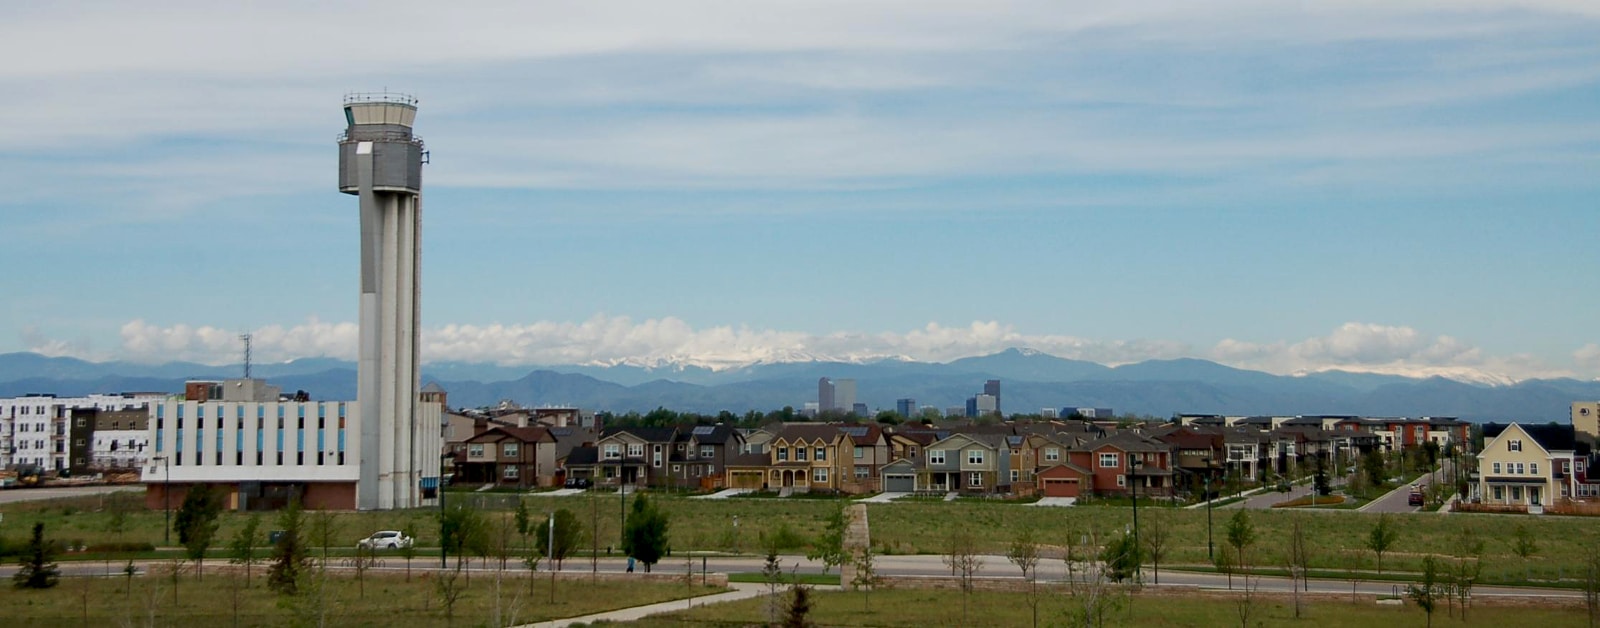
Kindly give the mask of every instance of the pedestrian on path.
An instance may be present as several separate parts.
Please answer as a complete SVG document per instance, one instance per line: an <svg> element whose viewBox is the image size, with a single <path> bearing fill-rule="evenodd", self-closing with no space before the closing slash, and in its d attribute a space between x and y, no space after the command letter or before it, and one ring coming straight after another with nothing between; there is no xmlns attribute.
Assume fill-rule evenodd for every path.
<svg viewBox="0 0 1600 628"><path fill-rule="evenodd" d="M635 570L635 559L631 556L627 558L627 562L626 573L633 573Z"/></svg>

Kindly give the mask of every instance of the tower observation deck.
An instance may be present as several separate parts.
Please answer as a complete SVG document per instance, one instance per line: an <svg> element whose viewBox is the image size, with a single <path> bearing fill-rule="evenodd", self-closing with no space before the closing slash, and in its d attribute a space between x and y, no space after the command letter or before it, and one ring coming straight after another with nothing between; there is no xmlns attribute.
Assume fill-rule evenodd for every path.
<svg viewBox="0 0 1600 628"><path fill-rule="evenodd" d="M438 482L439 426L418 421L420 276L421 172L425 154L423 142L412 133L418 102L408 95L386 93L346 95L343 107L347 128L339 138L339 191L359 197L360 227L360 300L358 382L360 472L355 495L359 510L406 508L421 506L421 486Z"/></svg>

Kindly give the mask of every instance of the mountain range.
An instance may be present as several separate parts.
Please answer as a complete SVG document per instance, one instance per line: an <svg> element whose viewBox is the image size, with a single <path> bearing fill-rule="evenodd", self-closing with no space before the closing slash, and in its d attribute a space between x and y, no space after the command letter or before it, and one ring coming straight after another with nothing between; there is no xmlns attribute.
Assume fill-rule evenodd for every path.
<svg viewBox="0 0 1600 628"><path fill-rule="evenodd" d="M695 412L770 410L816 400L818 378L856 379L859 401L875 409L894 408L896 399L908 397L940 409L964 405L966 398L981 391L985 380L1002 379L1002 410L1013 413L1068 406L1112 408L1119 413L1166 416L1176 413L1253 414L1352 414L1378 416L1453 416L1480 421L1568 421L1572 401L1600 399L1600 382L1569 379L1528 380L1504 385L1340 371L1282 375L1246 370L1198 359L1152 360L1113 367L1018 348L939 364L892 359L859 363L826 361L765 363L718 370L695 366L571 365L533 368L462 362L427 363L422 379L443 385L453 406L478 407L509 399L525 405L569 405L612 412L645 411L658 407ZM68 396L96 393L143 391L178 392L186 379L218 379L242 375L242 365L215 366L183 362L152 364L89 361L27 353L0 354L0 398L40 392ZM252 374L289 390L304 390L321 399L354 399L357 376L354 363L324 357L252 366Z"/></svg>

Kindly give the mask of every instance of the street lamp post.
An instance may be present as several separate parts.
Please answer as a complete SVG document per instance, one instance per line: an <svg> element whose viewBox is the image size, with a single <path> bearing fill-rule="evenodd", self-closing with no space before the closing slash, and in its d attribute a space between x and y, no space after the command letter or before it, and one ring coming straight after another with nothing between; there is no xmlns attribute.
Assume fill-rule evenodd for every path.
<svg viewBox="0 0 1600 628"><path fill-rule="evenodd" d="M1208 456L1202 459L1205 465L1204 486L1205 493L1203 497L1206 499L1208 539L1208 558L1214 561L1214 546L1212 532L1212 502L1214 501L1209 491L1209 486L1211 479L1211 458Z"/></svg>
<svg viewBox="0 0 1600 628"><path fill-rule="evenodd" d="M1135 582L1140 581L1142 561L1140 557L1142 552L1142 545L1140 544L1139 529L1137 514L1137 496L1138 480L1137 471L1142 465L1142 461L1131 456L1137 455L1130 453L1130 481L1132 485L1133 538L1134 542L1135 572Z"/></svg>
<svg viewBox="0 0 1600 628"><path fill-rule="evenodd" d="M163 495L165 516L164 533L164 545L170 545L171 518L170 499L170 460L168 456L164 455L159 455L152 458L152 461L160 460L163 464L164 475L163 484Z"/></svg>

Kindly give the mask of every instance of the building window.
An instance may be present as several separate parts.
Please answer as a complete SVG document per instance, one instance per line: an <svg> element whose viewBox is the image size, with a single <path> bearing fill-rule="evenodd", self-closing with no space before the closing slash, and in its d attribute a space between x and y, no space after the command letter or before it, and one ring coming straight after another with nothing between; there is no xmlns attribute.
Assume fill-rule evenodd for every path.
<svg viewBox="0 0 1600 628"><path fill-rule="evenodd" d="M854 449L854 459L861 459L865 457L865 447L860 446L856 446Z"/></svg>
<svg viewBox="0 0 1600 628"><path fill-rule="evenodd" d="M1504 501L1504 486L1493 486L1493 497L1495 501Z"/></svg>
<svg viewBox="0 0 1600 628"><path fill-rule="evenodd" d="M76 427L81 428L86 427L86 418L80 417L76 419Z"/></svg>
<svg viewBox="0 0 1600 628"><path fill-rule="evenodd" d="M1044 458L1047 461L1058 461L1060 457L1060 452L1059 448L1051 447L1045 449Z"/></svg>
<svg viewBox="0 0 1600 628"><path fill-rule="evenodd" d="M777 456L777 460L780 462L784 462L788 460L789 448L785 447L776 447L775 449Z"/></svg>
<svg viewBox="0 0 1600 628"><path fill-rule="evenodd" d="M607 444L603 446L603 458L609 460L619 459L621 457L619 444Z"/></svg>
<svg viewBox="0 0 1600 628"><path fill-rule="evenodd" d="M1020 470L1016 469L1012 469L1010 472L1010 480L1015 483L1020 481Z"/></svg>
<svg viewBox="0 0 1600 628"><path fill-rule="evenodd" d="M984 464L984 454L983 450L977 449L967 450L967 465L980 465Z"/></svg>
<svg viewBox="0 0 1600 628"><path fill-rule="evenodd" d="M503 456L509 458L516 458L519 454L519 448L517 443L507 443L503 445Z"/></svg>
<svg viewBox="0 0 1600 628"><path fill-rule="evenodd" d="M807 448L802 446L794 448L795 460L798 461L807 461Z"/></svg>
<svg viewBox="0 0 1600 628"><path fill-rule="evenodd" d="M827 458L826 453L826 449L822 447L816 447L815 450L814 460L819 461L825 461Z"/></svg>
<svg viewBox="0 0 1600 628"><path fill-rule="evenodd" d="M1521 475L1525 473L1525 463L1516 463L1516 469L1515 474Z"/></svg>
<svg viewBox="0 0 1600 628"><path fill-rule="evenodd" d="M672 472L675 473L681 473L682 468L680 464L675 464L673 465L672 466Z"/></svg>
<svg viewBox="0 0 1600 628"><path fill-rule="evenodd" d="M701 445L699 448L699 457L704 458L712 458L715 454L715 448L711 445Z"/></svg>
<svg viewBox="0 0 1600 628"><path fill-rule="evenodd" d="M983 475L980 473L969 473L968 480L968 486L974 488L980 488L984 486L983 479Z"/></svg>
<svg viewBox="0 0 1600 628"><path fill-rule="evenodd" d="M1493 462L1492 465L1492 471L1494 474L1498 474L1502 473L1502 466L1500 462Z"/></svg>
<svg viewBox="0 0 1600 628"><path fill-rule="evenodd" d="M1508 441L1508 451L1522 451L1522 441L1513 439Z"/></svg>
<svg viewBox="0 0 1600 628"><path fill-rule="evenodd" d="M1126 476L1120 474L1116 476L1116 482L1118 487L1126 487Z"/></svg>
<svg viewBox="0 0 1600 628"><path fill-rule="evenodd" d="M508 465L504 467L503 473L503 477L508 480L514 480L519 478L519 468L515 465Z"/></svg>
<svg viewBox="0 0 1600 628"><path fill-rule="evenodd" d="M644 446L640 443L630 443L627 447L627 457L644 457Z"/></svg>
<svg viewBox="0 0 1600 628"><path fill-rule="evenodd" d="M941 465L945 464L945 450L930 450L927 452L928 458L928 464Z"/></svg>
<svg viewBox="0 0 1600 628"><path fill-rule="evenodd" d="M1529 463L1529 470L1530 474L1535 475L1539 475L1539 470L1538 463Z"/></svg>
<svg viewBox="0 0 1600 628"><path fill-rule="evenodd" d="M828 482L828 468L817 468L813 470L813 482L818 483L824 483Z"/></svg>
<svg viewBox="0 0 1600 628"><path fill-rule="evenodd" d="M1104 468L1120 468L1119 455L1115 453L1101 453L1099 456L1099 467ZM1119 486L1121 485L1119 480Z"/></svg>
<svg viewBox="0 0 1600 628"><path fill-rule="evenodd" d="M469 444L468 447L469 457L484 457L485 448L483 444Z"/></svg>
<svg viewBox="0 0 1600 628"><path fill-rule="evenodd" d="M870 473L870 468L865 466L856 466L854 469L854 475L856 479L864 479L869 477Z"/></svg>

